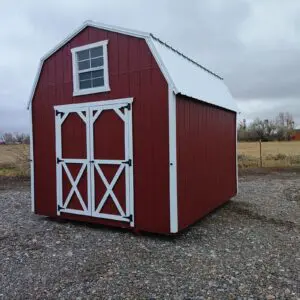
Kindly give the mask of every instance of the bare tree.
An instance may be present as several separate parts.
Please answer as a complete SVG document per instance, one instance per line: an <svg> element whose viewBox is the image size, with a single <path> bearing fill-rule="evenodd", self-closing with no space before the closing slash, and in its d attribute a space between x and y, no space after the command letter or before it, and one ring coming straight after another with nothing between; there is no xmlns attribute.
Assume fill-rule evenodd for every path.
<svg viewBox="0 0 300 300"><path fill-rule="evenodd" d="M16 141L14 135L11 133L5 133L2 135L2 139L5 144L14 144Z"/></svg>

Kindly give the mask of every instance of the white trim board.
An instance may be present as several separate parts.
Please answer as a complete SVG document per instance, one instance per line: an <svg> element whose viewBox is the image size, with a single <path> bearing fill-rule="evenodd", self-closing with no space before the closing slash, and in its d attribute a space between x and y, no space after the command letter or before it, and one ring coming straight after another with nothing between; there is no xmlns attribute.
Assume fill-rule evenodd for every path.
<svg viewBox="0 0 300 300"><path fill-rule="evenodd" d="M108 64L108 52L107 50L108 40L104 40L94 43L92 43L77 47L71 49L72 56L73 90L73 96L77 96L97 93L110 91L109 79ZM78 68L77 53L81 51L92 49L98 47L102 47L103 54L102 56L103 60L103 64L104 65L92 68L91 65L89 69L79 70ZM97 71L99 70L103 70L103 77L104 83L102 86L86 88L87 89L80 89L80 82L79 78L81 73Z"/></svg>
<svg viewBox="0 0 300 300"><path fill-rule="evenodd" d="M177 160L176 137L176 97L171 87L169 87L168 95L169 121L169 188L170 210L170 233L178 233L178 208L177 185Z"/></svg>
<svg viewBox="0 0 300 300"><path fill-rule="evenodd" d="M175 94L181 94L189 96L197 100L203 101L233 111L237 112L237 106L225 84L220 77L160 40L149 33L127 29L116 26L111 26L91 21L87 21L50 51L41 59L37 74L31 92L27 107L29 109L33 99L44 61L57 51L80 32L89 26L90 27L106 30L140 38L145 40L149 48L169 86L172 88ZM100 92L95 90L89 92ZM74 96L78 95L75 92Z"/></svg>
<svg viewBox="0 0 300 300"><path fill-rule="evenodd" d="M86 107L99 106L107 105L126 104L130 104L133 102L133 98L123 98L119 99L115 99L100 101L90 102L71 104L60 105L54 106L54 110L65 109L82 108Z"/></svg>
<svg viewBox="0 0 300 300"><path fill-rule="evenodd" d="M32 111L32 107L30 107L29 115L30 121L30 164L31 182L31 208L32 212L35 212L35 208L34 185L34 158L33 139L33 126Z"/></svg>

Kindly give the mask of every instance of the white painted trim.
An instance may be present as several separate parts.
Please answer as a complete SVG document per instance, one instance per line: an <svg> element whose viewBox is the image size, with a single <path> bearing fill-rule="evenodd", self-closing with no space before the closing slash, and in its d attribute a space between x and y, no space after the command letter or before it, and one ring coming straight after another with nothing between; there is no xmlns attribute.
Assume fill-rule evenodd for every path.
<svg viewBox="0 0 300 300"><path fill-rule="evenodd" d="M60 212L62 213L66 213L78 215L90 216L90 215L89 211L86 211L66 208L67 209L64 209Z"/></svg>
<svg viewBox="0 0 300 300"><path fill-rule="evenodd" d="M61 187L62 179L62 165L57 163L56 161L52 162L55 163L56 167L56 195L57 213L58 217L60 214L60 210L58 210L58 205L62 207L62 191ZM55 115L55 136L56 158L61 158L62 154L61 134L61 130L62 122L60 115Z"/></svg>
<svg viewBox="0 0 300 300"><path fill-rule="evenodd" d="M133 169L134 165L133 146L133 125L132 120L133 108L131 103L131 108L128 112L128 140L129 138L128 145L128 157L131 158L132 162L132 167L129 168L129 172L130 184L130 190L129 188L130 194L129 205L130 211L132 215L132 221L131 221L129 226L134 227L135 222L134 203L134 174Z"/></svg>
<svg viewBox="0 0 300 300"><path fill-rule="evenodd" d="M44 61L40 60L36 74L33 85L32 86L30 93L30 96L27 104L27 108L29 111L31 104L31 103L33 99L37 86L40 76L43 64L43 62Z"/></svg>
<svg viewBox="0 0 300 300"><path fill-rule="evenodd" d="M145 39L148 46L158 65L168 84L177 95L178 91L170 75L161 58L155 46L151 37L149 37Z"/></svg>
<svg viewBox="0 0 300 300"><path fill-rule="evenodd" d="M80 90L74 90L73 92L73 96L79 96L92 94L104 92L108 92L110 91L110 87L105 85L104 86L95 88L91 88Z"/></svg>
<svg viewBox="0 0 300 300"><path fill-rule="evenodd" d="M170 200L170 233L178 233L178 209L177 186L177 161L176 138L176 97L173 89L169 85L168 94L169 120L169 186L170 192L169 190Z"/></svg>
<svg viewBox="0 0 300 300"><path fill-rule="evenodd" d="M93 163L91 176L92 190L92 216L95 217L128 222L127 216L132 215L132 221L129 226L134 227L134 214L132 202L133 202L133 170L133 163L131 167L122 163L130 158L133 162L133 158L129 154L133 152L130 148L132 144L132 126L130 125L132 114L126 108L123 113L119 110L127 104L132 104L133 98L127 98L125 99L120 99L117 101L112 100L104 101L99 101L94 105L88 105L91 103L84 103L89 106L90 114L92 121L90 122L91 142L91 160ZM104 159L95 159L93 152L93 144L94 140L93 133L93 124L100 115L103 110L112 110L121 118L124 123L124 144L125 148L124 159L120 160ZM117 198L113 192L113 188L120 176L125 171L125 183L126 188L125 192L126 198L126 214L123 210L119 203ZM94 180L95 174L99 175L107 190L100 201L97 207L95 207L95 189ZM120 166L113 179L110 183L107 180L101 169L102 164L106 165L109 164L119 165ZM110 195L118 210L121 215L113 215L101 213L101 210L105 203L109 195ZM101 112L96 114L92 118L92 112L97 110Z"/></svg>
<svg viewBox="0 0 300 300"><path fill-rule="evenodd" d="M98 213L94 212L92 216L94 217L113 220L117 221L128 222L129 222L129 220L124 218L121 216L112 215L110 214Z"/></svg>
<svg viewBox="0 0 300 300"><path fill-rule="evenodd" d="M145 32L133 30L105 24L88 20L83 23L83 24L70 34L53 48L53 49L45 54L42 58L43 61L47 59L64 45L68 42L88 26L100 29L102 29L123 34L140 38L145 38L150 36L150 34Z"/></svg>
<svg viewBox="0 0 300 300"><path fill-rule="evenodd" d="M151 52L158 64L169 85L171 85L176 94L177 92L175 85L161 59L153 43L150 33L126 29L120 27L107 25L90 21L86 21L83 25L78 28L72 33L69 35L55 47L45 55L41 59L37 74L31 92L27 106L28 110L30 106L33 99L44 61L52 55L84 29L89 26L95 28L102 29L127 35L145 39L145 40L149 47ZM80 93L75 92L72 96L84 95L84 93ZM106 90L100 90L97 92L103 92ZM74 68L74 61L72 58L73 62L73 70ZM110 90L108 85L107 90L108 91ZM72 82L76 82L74 79L74 77ZM90 91L95 93L98 91Z"/></svg>
<svg viewBox="0 0 300 300"><path fill-rule="evenodd" d="M80 215L90 215L91 211L89 199L90 188L89 185L89 181L87 181L87 198L88 200L87 207L77 187L78 184L85 171L89 177L90 160L89 157L89 145L88 141L89 135L89 130L88 126L89 122L88 109L86 108L82 108L80 109L76 107L73 111L69 110L64 111L64 115L62 116L59 114L55 116L55 131L56 153L56 159L58 158L63 160L63 162L57 164L55 160L56 168L56 186L57 208L57 215L59 216L63 213L70 213ZM76 112L81 119L82 119L86 126L87 143L86 145L87 159L77 159L75 158L71 159L67 158L65 159L62 155L62 138L61 134L62 130L62 125L65 120L71 112ZM71 189L68 194L66 199L63 199L62 186L62 172L63 168L71 185ZM74 193L76 194L79 201L83 209L81 210L71 209L67 207L71 198ZM68 168L67 164L72 164L74 163L82 165L79 172L74 179ZM81 112L85 110L85 117ZM61 208L59 211L58 204Z"/></svg>
<svg viewBox="0 0 300 300"><path fill-rule="evenodd" d="M132 30L116 26L107 25L105 24L88 20L83 23L83 24L70 34L42 57L40 61L37 73L31 90L30 97L27 104L27 108L28 110L30 106L34 96L38 81L40 76L44 61L47 59L73 38L88 26L100 29L108 30L109 31L136 37L145 39L149 37L150 37L150 33L148 33L140 31Z"/></svg>
<svg viewBox="0 0 300 300"><path fill-rule="evenodd" d="M73 53L77 53L75 52L86 50L97 47L103 46L108 44L108 40L102 40L104 41L94 42L96 43L84 44L86 45L76 47L71 49L72 54Z"/></svg>
<svg viewBox="0 0 300 300"><path fill-rule="evenodd" d="M69 109L72 110L76 108L80 109L82 108L89 107L100 106L105 108L106 105L117 105L117 104L121 106L129 103L130 105L133 101L133 98L123 98L119 99L115 99L102 101L90 102L81 103L73 104L60 105L54 106L54 109L57 110L64 110L64 111Z"/></svg>
<svg viewBox="0 0 300 300"><path fill-rule="evenodd" d="M29 115L30 123L30 165L31 183L31 208L32 212L35 212L35 206L34 187L34 158L33 139L33 122L32 111L32 107L30 107Z"/></svg>
<svg viewBox="0 0 300 300"><path fill-rule="evenodd" d="M132 215L132 220L129 225L134 227L133 192L133 165L122 164L130 158L133 163L132 150L132 106L130 110L127 109L127 104L132 104L134 98L119 99L75 104L61 105L55 106L54 110L65 113L56 115L56 149L57 157L64 161L57 165L57 202L63 209L57 210L57 214L66 213L73 213L79 215L87 215L95 217L115 220L120 221L129 222L127 216ZM112 110L124 121L125 148L124 159L120 160L112 160L94 159L94 149L93 124L100 115L103 110ZM87 134L87 159L67 158L62 157L61 148L61 126L69 113L77 113L87 126L86 136ZM113 188L120 176L125 171L126 178L126 214L123 210L119 203L117 198L113 192ZM87 169L88 175L88 207L84 206L80 193L76 187L83 173ZM99 175L107 189L99 204L95 208L95 185L94 180L96 172ZM112 181L108 182L101 169L101 164L114 164L120 166ZM120 214L121 215L111 215L101 213L101 209L106 201L108 196L111 196ZM61 171L63 166L72 187L66 199L62 199L61 187L62 181ZM75 192L84 210L76 210L67 208L68 201ZM83 164L80 171L74 179L66 167L70 163ZM98 112L93 117L93 111L100 111ZM124 112L119 109L125 106ZM85 115L81 112L85 110Z"/></svg>
<svg viewBox="0 0 300 300"><path fill-rule="evenodd" d="M73 84L73 96L77 96L97 93L110 91L109 81L108 62L108 53L107 48L108 40L105 40L93 43L92 43L77 47L71 49L72 57L72 62ZM99 87L84 89L79 89L79 73L78 66L76 56L77 52L94 48L97 47L103 47L103 66L95 68L90 68L83 71L86 72L99 70L103 70L104 74L104 85Z"/></svg>

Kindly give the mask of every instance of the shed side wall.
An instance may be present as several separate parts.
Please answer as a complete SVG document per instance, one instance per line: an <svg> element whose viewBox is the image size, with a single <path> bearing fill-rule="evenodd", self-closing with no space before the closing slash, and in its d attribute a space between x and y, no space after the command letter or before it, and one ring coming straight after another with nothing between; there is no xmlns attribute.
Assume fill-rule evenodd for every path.
<svg viewBox="0 0 300 300"><path fill-rule="evenodd" d="M178 207L179 229L180 230L195 222L202 217L220 205L227 201L236 194L236 113L224 110L180 95L176 98L177 121L177 167L178 189Z"/></svg>
<svg viewBox="0 0 300 300"><path fill-rule="evenodd" d="M33 117L35 190L35 210L39 215L56 216L55 122L53 106L58 105L106 100L133 97L133 133L135 221L137 229L153 232L168 233L170 229L169 206L169 156L168 141L169 137L168 124L168 86L160 70L147 45L145 40L107 31L88 27L80 33L48 59L44 63L32 104ZM110 92L73 97L72 69L71 48L99 41L108 39L108 55ZM126 226L126 224L79 216L70 216L79 220Z"/></svg>

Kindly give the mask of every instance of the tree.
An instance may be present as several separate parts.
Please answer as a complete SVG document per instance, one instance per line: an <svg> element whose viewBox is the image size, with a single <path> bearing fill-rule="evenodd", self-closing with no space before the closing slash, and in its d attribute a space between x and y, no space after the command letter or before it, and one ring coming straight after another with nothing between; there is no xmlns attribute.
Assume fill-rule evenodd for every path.
<svg viewBox="0 0 300 300"><path fill-rule="evenodd" d="M280 140L290 140L292 136L294 129L295 125L294 120L292 114L291 114L287 112L286 113L280 112L276 117L275 119L277 132L277 139Z"/></svg>
<svg viewBox="0 0 300 300"><path fill-rule="evenodd" d="M2 139L5 144L14 144L16 142L15 139L14 135L11 133L5 133L2 135Z"/></svg>

